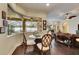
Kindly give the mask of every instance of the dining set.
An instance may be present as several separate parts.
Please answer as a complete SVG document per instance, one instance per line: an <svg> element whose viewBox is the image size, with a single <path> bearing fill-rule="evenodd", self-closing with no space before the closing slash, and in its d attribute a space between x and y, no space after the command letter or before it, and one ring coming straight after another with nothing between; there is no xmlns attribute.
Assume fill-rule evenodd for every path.
<svg viewBox="0 0 79 59"><path fill-rule="evenodd" d="M30 35L28 40L25 39L27 43L25 44L28 45L32 45L34 49L33 51L38 52L40 54L45 54L43 55L48 54L50 53L52 38L53 40L52 34L49 32L43 35L34 36L36 35ZM26 49L25 48L25 50L26 50Z"/></svg>

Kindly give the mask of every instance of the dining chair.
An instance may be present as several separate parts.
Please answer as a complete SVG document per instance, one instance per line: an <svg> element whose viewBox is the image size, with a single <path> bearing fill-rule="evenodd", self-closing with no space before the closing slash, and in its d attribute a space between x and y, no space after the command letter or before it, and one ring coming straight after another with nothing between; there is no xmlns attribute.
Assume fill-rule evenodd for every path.
<svg viewBox="0 0 79 59"><path fill-rule="evenodd" d="M50 48L52 47L50 47L52 39L52 36L49 34L45 34L42 38L42 42L37 44L37 47L40 53L43 54L47 54L49 52L50 54Z"/></svg>

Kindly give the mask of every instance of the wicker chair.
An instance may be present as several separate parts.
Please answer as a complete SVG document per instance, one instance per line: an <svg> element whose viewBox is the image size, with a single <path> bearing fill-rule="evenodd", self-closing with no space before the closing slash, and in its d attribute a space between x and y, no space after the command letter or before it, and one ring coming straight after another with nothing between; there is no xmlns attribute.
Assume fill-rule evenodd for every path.
<svg viewBox="0 0 79 59"><path fill-rule="evenodd" d="M50 47L52 39L52 36L49 34L45 34L42 38L42 42L37 44L37 48L38 48L40 53L43 54L47 54L47 52L50 52Z"/></svg>

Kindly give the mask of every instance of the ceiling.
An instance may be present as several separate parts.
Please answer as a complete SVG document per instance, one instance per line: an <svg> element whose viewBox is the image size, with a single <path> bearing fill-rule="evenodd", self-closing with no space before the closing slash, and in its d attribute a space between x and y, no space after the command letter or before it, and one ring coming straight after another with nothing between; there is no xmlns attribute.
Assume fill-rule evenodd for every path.
<svg viewBox="0 0 79 59"><path fill-rule="evenodd" d="M27 10L28 9L37 10L38 11L42 11L47 13L53 11L68 12L79 7L79 4L77 3L50 3L50 6L46 6L46 3L16 3L25 9Z"/></svg>
<svg viewBox="0 0 79 59"><path fill-rule="evenodd" d="M47 13L48 20L49 19L53 19L51 18L56 19L56 18L59 19L63 19L63 15L65 15L67 13L71 14L75 14L79 15L79 3L50 3L50 6L46 6L46 3L18 3L16 4L24 8L25 10L29 9L37 11L39 11Z"/></svg>
<svg viewBox="0 0 79 59"><path fill-rule="evenodd" d="M54 4L50 4L50 7L48 7L47 8L46 3L17 3L17 5L19 5L25 9L27 10L31 9L37 11L46 12L46 13L51 11L52 9L53 11Z"/></svg>

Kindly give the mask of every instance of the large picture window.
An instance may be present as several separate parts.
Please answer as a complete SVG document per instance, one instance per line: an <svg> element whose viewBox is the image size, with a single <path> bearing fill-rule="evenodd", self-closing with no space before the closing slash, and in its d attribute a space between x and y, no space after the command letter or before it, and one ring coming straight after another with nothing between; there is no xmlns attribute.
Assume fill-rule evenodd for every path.
<svg viewBox="0 0 79 59"><path fill-rule="evenodd" d="M33 32L37 31L37 22L31 21L27 21L26 24L26 32Z"/></svg>
<svg viewBox="0 0 79 59"><path fill-rule="evenodd" d="M22 32L22 21L18 21L8 20L8 34L17 33Z"/></svg>

